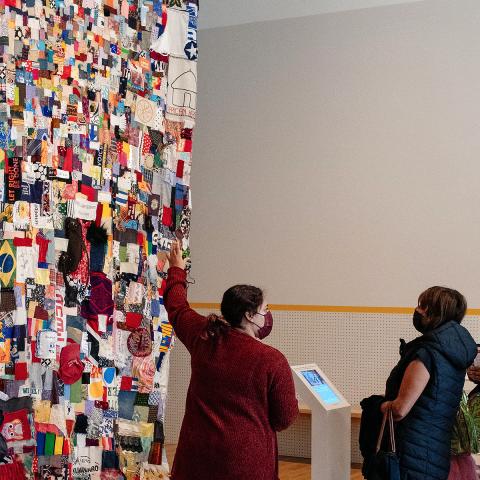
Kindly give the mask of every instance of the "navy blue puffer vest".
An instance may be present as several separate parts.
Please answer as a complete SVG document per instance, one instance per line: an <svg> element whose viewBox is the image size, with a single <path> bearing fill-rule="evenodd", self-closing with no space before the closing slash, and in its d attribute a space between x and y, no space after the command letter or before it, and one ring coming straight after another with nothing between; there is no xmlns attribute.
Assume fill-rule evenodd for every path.
<svg viewBox="0 0 480 480"><path fill-rule="evenodd" d="M400 457L402 480L446 480L449 474L450 464L450 447L452 428L461 397L467 367L471 365L476 355L477 349L475 342L467 330L456 322L450 321L401 347L401 360L393 370L387 382L386 395L388 401L396 398L405 371L409 363L417 358L425 361L430 372L430 380L422 394L406 417L396 425L397 448Z"/></svg>

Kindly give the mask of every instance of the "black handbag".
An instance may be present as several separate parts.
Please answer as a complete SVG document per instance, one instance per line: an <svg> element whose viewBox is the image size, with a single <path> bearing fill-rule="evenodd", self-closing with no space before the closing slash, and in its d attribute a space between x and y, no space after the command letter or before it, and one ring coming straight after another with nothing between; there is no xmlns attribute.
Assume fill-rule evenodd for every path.
<svg viewBox="0 0 480 480"><path fill-rule="evenodd" d="M366 478L369 480L400 480L400 470L399 459L396 453L395 437L393 417L391 409L388 409L384 414L381 427L376 446L376 453L372 461ZM381 450L387 419L388 423L389 435L387 445L387 451Z"/></svg>

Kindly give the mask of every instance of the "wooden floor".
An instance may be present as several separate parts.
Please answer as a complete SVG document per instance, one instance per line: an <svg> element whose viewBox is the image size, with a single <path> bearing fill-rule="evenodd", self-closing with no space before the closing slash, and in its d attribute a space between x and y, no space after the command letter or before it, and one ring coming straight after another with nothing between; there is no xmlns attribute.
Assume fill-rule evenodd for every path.
<svg viewBox="0 0 480 480"><path fill-rule="evenodd" d="M310 468L310 464L305 462L303 459L288 459L282 458L279 463L280 477L281 480L310 480L311 475ZM175 449L175 445L166 445L167 455L170 465L172 464ZM363 480L360 470L352 469L351 480Z"/></svg>
<svg viewBox="0 0 480 480"><path fill-rule="evenodd" d="M279 461L279 475L281 480L310 480L311 474L310 465L303 462L302 459L294 460L296 459L290 459L286 460L284 459ZM361 471L356 469L352 469L351 476L351 480L363 480L363 476L361 475Z"/></svg>

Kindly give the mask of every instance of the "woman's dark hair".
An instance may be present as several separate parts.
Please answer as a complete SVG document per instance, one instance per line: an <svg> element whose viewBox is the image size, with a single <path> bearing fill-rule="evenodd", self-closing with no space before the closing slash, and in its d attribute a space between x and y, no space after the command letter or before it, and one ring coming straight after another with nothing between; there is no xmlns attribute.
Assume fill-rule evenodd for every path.
<svg viewBox="0 0 480 480"><path fill-rule="evenodd" d="M207 337L218 339L232 328L236 328L240 326L241 322L246 313L256 313L263 302L263 291L255 286L241 284L230 287L223 295L220 309L222 315L210 314L208 317L208 322L206 330Z"/></svg>
<svg viewBox="0 0 480 480"><path fill-rule="evenodd" d="M428 323L428 329L432 330L449 321L455 321L460 324L464 318L467 308L467 303L465 298L461 293L456 290L445 287L437 286L429 288L420 294L417 305L426 311L426 316Z"/></svg>

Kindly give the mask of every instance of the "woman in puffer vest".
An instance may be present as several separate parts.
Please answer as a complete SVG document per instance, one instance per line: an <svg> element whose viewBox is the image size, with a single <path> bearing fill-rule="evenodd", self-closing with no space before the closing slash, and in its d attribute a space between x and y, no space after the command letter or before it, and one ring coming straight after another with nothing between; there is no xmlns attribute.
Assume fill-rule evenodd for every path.
<svg viewBox="0 0 480 480"><path fill-rule="evenodd" d="M466 370L472 363L476 355L477 349L475 341L461 323L465 315L467 306L465 298L456 290L436 286L428 289L419 296L418 305L414 312L413 325L422 335L408 343L403 342L400 349L401 360L392 371L386 383L386 401L381 408L383 412L391 407L396 423L395 431L400 462L402 480L447 480L450 467L450 449L453 426L461 398Z"/></svg>

